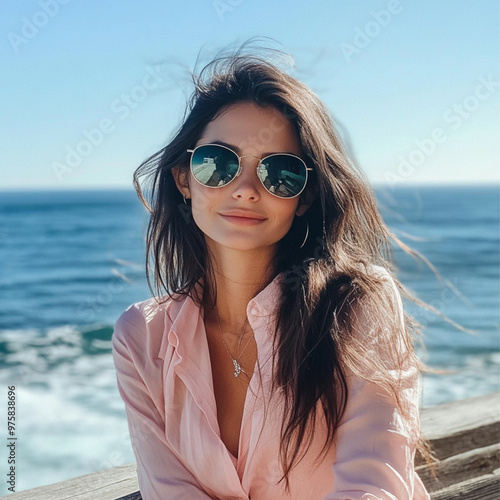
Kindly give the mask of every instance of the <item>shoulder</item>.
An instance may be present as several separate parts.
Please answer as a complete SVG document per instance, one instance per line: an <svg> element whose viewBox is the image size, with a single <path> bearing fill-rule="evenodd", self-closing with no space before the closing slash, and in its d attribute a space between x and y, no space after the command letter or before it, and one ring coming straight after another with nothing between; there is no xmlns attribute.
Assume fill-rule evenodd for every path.
<svg viewBox="0 0 500 500"><path fill-rule="evenodd" d="M370 280L372 287L372 295L371 299L381 303L380 299L388 301L387 306L389 306L397 311L402 308L401 296L394 276L389 270L382 266L374 264L363 265L362 271L368 280ZM368 303L370 302L369 298L365 297Z"/></svg>
<svg viewBox="0 0 500 500"><path fill-rule="evenodd" d="M380 265L374 264L365 264L362 268L364 273L368 276L376 278L382 281L384 283L391 284L395 283L391 272L384 267Z"/></svg>
<svg viewBox="0 0 500 500"><path fill-rule="evenodd" d="M397 393L404 398L414 396L414 391L417 386L420 366L413 344L412 330L408 327L397 280L390 271L381 266L374 266L362 271L370 283L370 289L355 299L350 310L349 332L341 346L343 365L346 369L346 373L352 387L362 388L367 382L372 383L381 388L383 394L393 396ZM379 392L372 387L371 393L375 398Z"/></svg>
<svg viewBox="0 0 500 500"><path fill-rule="evenodd" d="M171 302L171 298L162 303L158 303L155 298L150 298L143 301L137 302L129 305L125 311L120 315L115 324L115 330L121 331L124 327L125 330L129 326L137 327L144 326L146 322L150 321L155 317L163 312L167 311Z"/></svg>
<svg viewBox="0 0 500 500"><path fill-rule="evenodd" d="M173 318L171 317L173 306L178 300L182 301L184 297L161 297L159 303L155 297L131 304L119 317L115 323L112 338L113 349L125 348L131 353L137 353L157 355L160 349L164 331L169 328Z"/></svg>

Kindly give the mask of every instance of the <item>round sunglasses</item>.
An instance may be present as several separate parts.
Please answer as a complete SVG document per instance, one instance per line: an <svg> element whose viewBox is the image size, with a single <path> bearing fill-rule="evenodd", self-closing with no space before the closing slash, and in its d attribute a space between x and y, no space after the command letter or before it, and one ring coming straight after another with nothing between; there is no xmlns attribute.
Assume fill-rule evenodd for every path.
<svg viewBox="0 0 500 500"><path fill-rule="evenodd" d="M261 159L252 155L239 156L228 147L217 144L205 144L186 151L191 153L190 168L195 179L201 184L207 187L216 188L224 187L234 180L241 172L241 158L252 156L260 161L257 166L257 175L265 189L274 196L281 198L293 198L299 195L305 188L308 177L308 172L313 168L308 168L303 160L297 156L287 153L276 153Z"/></svg>

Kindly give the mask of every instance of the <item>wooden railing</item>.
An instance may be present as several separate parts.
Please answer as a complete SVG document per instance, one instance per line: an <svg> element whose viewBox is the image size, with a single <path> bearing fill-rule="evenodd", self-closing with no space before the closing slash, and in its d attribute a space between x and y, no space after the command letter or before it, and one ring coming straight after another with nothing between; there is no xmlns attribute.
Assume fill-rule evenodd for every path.
<svg viewBox="0 0 500 500"><path fill-rule="evenodd" d="M469 499L500 500L500 392L483 396L440 405L422 410L421 415L421 427L425 437L431 441L437 461L436 466L437 480L432 477L428 468L423 465L420 457L416 458L416 470L430 493L433 500Z"/></svg>
<svg viewBox="0 0 500 500"><path fill-rule="evenodd" d="M500 500L500 392L427 408L421 411L421 421L422 431L426 438L430 440L437 460L436 465L437 481L432 475L420 456L416 456L415 465L418 473L430 493L433 500ZM46 486L11 494L4 498L13 500L35 499L40 500L141 500L137 481L135 464L116 467Z"/></svg>

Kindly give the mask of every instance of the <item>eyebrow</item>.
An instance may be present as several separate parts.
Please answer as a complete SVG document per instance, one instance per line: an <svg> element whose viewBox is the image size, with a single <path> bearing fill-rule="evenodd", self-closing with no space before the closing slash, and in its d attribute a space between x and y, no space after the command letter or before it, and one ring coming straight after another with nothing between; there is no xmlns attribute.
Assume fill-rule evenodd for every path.
<svg viewBox="0 0 500 500"><path fill-rule="evenodd" d="M219 140L215 140L210 142L210 144L215 144L219 145L224 146L234 151L240 156L242 156L241 153L241 149L237 146ZM295 153L288 151L281 151L277 152L266 152L262 154L262 158L275 154L290 154L296 156L300 156Z"/></svg>

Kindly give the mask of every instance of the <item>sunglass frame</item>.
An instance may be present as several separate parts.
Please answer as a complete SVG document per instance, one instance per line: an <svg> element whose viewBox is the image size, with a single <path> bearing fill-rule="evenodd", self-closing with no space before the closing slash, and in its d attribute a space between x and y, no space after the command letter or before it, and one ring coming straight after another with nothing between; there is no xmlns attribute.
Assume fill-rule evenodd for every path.
<svg viewBox="0 0 500 500"><path fill-rule="evenodd" d="M313 168L308 167L304 160L298 156L290 153L274 153L265 157L261 158L254 155L238 155L235 151L228 147L220 144L209 143L196 146L194 149L187 149L187 153L191 153L190 164L190 168L194 178L199 184L205 187L215 189L226 187L238 177L242 170L241 159L247 157L257 158L259 160L256 167L256 173L259 180L268 193L280 199L292 199L298 196L303 192L307 185L308 177L308 171L312 171ZM297 159L301 161L305 168L305 178L304 185L298 193L292 196L286 197L277 195L269 190L265 185L258 173L259 165L265 160L274 156L289 156ZM214 146L228 150L238 158L238 169L234 177L227 183L221 186L209 186L198 180L194 174L192 161L195 151L204 146Z"/></svg>

